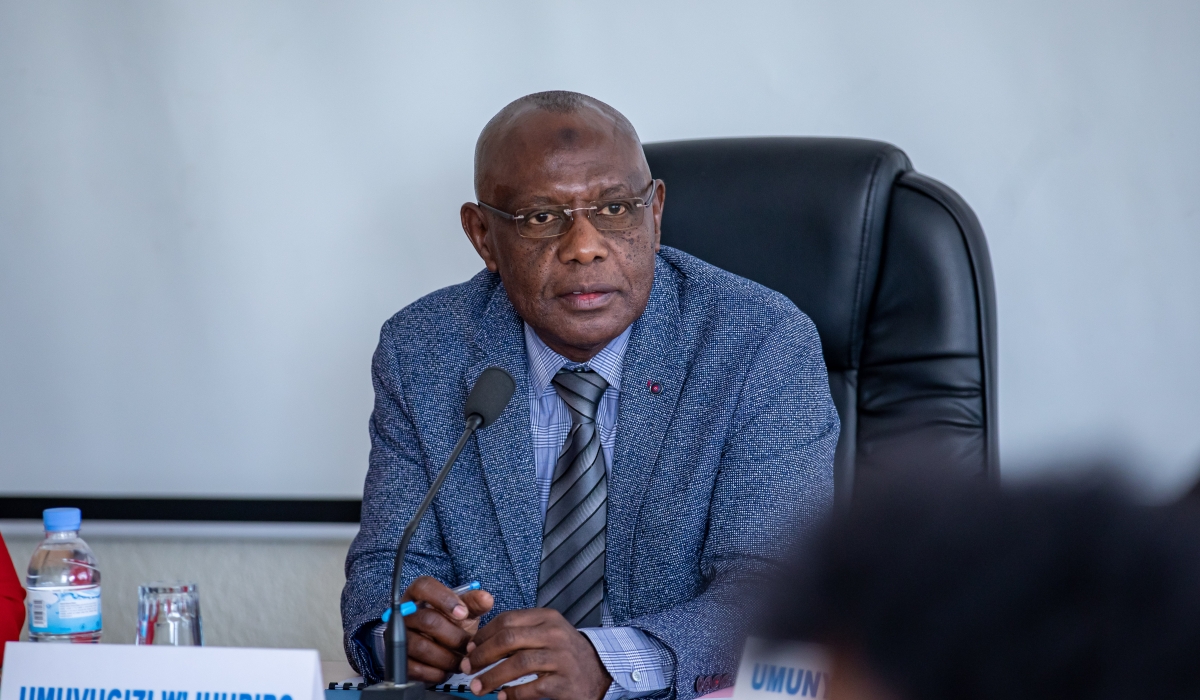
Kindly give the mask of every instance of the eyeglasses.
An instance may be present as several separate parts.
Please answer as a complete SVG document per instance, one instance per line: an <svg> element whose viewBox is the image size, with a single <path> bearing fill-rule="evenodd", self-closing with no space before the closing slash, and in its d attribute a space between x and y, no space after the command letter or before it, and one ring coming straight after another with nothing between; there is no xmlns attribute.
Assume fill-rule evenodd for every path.
<svg viewBox="0 0 1200 700"><path fill-rule="evenodd" d="M581 212L597 230L614 232L635 229L643 223L646 210L653 199L658 180L652 180L645 197L618 198L591 202L587 206L571 208L566 206L546 205L522 208L511 214L479 201L479 206L515 224L518 235L524 238L539 239L556 237L564 234L572 227L576 213Z"/></svg>

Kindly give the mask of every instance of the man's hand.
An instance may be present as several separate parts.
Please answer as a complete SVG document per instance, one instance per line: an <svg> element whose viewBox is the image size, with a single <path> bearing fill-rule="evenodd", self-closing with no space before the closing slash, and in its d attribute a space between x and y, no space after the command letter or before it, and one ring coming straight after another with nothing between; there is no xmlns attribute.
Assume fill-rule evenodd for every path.
<svg viewBox="0 0 1200 700"><path fill-rule="evenodd" d="M420 609L404 618L407 630L408 676L412 680L434 683L442 682L449 673L458 670L468 643L477 632L480 617L490 611L494 602L493 596L485 590L470 591L459 597L439 581L427 576L421 576L414 581L405 592L404 599L416 602Z"/></svg>
<svg viewBox="0 0 1200 700"><path fill-rule="evenodd" d="M538 674L538 679L529 683L501 690L497 700L536 700L541 697L556 700L601 700L613 681L588 638L576 629L555 609L537 608L503 612L476 634L462 667L463 672L469 673L507 657L504 661L472 681L470 690L477 695L488 693L505 683L530 674Z"/></svg>

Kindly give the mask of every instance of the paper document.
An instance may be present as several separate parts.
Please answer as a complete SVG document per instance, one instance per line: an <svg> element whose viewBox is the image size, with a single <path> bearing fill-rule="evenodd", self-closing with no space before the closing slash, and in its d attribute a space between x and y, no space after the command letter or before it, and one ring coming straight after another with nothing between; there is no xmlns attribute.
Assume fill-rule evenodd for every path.
<svg viewBox="0 0 1200 700"><path fill-rule="evenodd" d="M443 683L434 686L434 690L449 692L469 692L469 685L474 678L484 673L503 661L502 659L473 674L454 673ZM500 688L529 683L537 678L537 674L529 674L504 684Z"/></svg>

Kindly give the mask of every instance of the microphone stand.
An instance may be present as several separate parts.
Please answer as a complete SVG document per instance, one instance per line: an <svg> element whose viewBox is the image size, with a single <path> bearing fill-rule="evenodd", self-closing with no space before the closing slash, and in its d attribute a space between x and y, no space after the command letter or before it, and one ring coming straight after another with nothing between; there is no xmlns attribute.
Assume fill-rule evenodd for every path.
<svg viewBox="0 0 1200 700"><path fill-rule="evenodd" d="M372 692L372 700L419 700L425 696L425 685L420 682L409 682L407 675L407 647L406 630L400 610L404 591L401 587L403 563L408 546L423 518L469 438L485 422L482 415L474 413L466 418L466 427L443 467L437 475L414 515L405 528L397 550L393 575L391 612L385 634L385 681L364 689ZM386 697L374 693L387 693Z"/></svg>

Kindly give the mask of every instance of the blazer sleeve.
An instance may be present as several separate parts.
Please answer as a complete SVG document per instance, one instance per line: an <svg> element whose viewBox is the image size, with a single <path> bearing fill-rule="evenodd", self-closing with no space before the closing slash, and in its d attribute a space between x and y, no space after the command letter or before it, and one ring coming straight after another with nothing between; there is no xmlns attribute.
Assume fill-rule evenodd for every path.
<svg viewBox="0 0 1200 700"><path fill-rule="evenodd" d="M2 646L4 642L18 640L25 621L25 590L21 584L10 556L2 537L0 537L0 655L2 655Z"/></svg>
<svg viewBox="0 0 1200 700"><path fill-rule="evenodd" d="M347 580L340 599L346 654L352 665L370 681L378 680L369 648L359 642L389 606L395 552L405 525L415 512L430 483L425 453L405 395L396 347L398 335L390 321L384 328L371 366L375 400L369 424L371 447L362 507L360 529L348 552L345 568ZM446 581L452 578L451 564L434 511L430 511L410 543L402 578L404 588L420 575L428 575Z"/></svg>
<svg viewBox="0 0 1200 700"><path fill-rule="evenodd" d="M833 499L833 457L841 425L830 394L819 338L811 321L797 310L778 323L760 343L745 379L717 473L708 516L708 528L700 560L700 573L706 584L698 596L667 610L633 619L629 622L663 642L675 656L674 695L682 700L694 697L697 678L736 673L749 613L745 602L744 588L779 564L796 538L817 524L831 510Z"/></svg>

